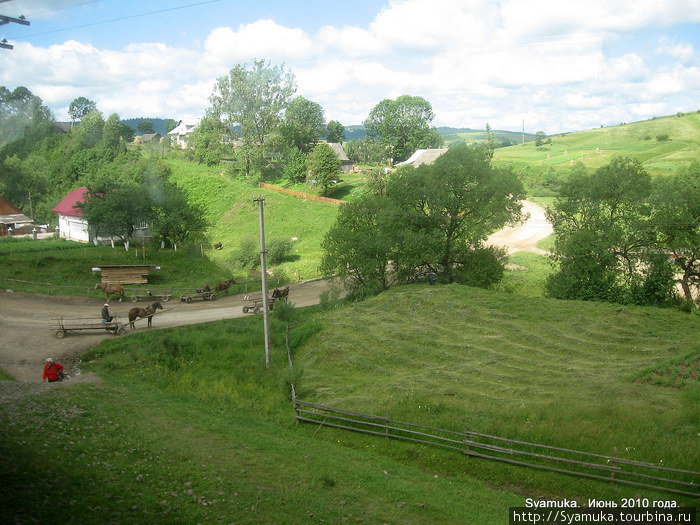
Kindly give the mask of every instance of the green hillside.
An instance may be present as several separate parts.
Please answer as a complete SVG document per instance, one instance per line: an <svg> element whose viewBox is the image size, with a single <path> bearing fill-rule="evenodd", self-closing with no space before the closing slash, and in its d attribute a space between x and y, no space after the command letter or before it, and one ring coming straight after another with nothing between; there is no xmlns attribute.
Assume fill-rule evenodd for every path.
<svg viewBox="0 0 700 525"><path fill-rule="evenodd" d="M249 238L258 239L258 209L252 198L257 195L265 195L265 231L267 241L277 238L296 238L293 246L296 259L283 264L280 269L290 277L308 278L317 276L317 270L322 254L320 245L326 231L335 220L338 206L299 199L263 189L242 179L228 176L222 166L211 167L168 158L167 163L174 170L171 179L186 190L193 201L203 205L208 212L208 218L212 224L209 232L212 243L221 242L224 249L210 251L210 258L218 263L230 264L235 251L243 240Z"/></svg>
<svg viewBox="0 0 700 525"><path fill-rule="evenodd" d="M671 310L545 299L529 299L456 285L435 287L415 286L397 288L325 317L325 328L307 344L301 361L304 371L299 394L307 400L455 431L469 430L608 455L616 448L627 458L699 470L700 449L696 446L700 423L697 418L700 397L697 374L700 334L699 318ZM522 484L530 483L547 492L568 491L580 496L604 490L598 484L505 469L483 462L473 462L467 469L481 478L506 484L508 477L516 475ZM679 364L695 361L695 368Z"/></svg>
<svg viewBox="0 0 700 525"><path fill-rule="evenodd" d="M700 159L700 113L691 113L680 116L669 116L611 127L607 127L563 135L552 135L552 144L536 147L534 142L505 148L500 148L495 151L494 160L496 164L516 167L535 166L559 169L567 168L579 160L587 167L595 169L607 163L615 156L628 156L639 160L653 174L667 174Z"/></svg>

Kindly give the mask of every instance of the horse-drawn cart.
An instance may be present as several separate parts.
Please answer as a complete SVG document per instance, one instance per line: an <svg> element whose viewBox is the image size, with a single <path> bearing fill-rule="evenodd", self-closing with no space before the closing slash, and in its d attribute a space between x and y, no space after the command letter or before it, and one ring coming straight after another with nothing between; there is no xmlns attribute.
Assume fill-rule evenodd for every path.
<svg viewBox="0 0 700 525"><path fill-rule="evenodd" d="M196 293L190 294L180 295L180 301L183 302L190 303L194 300L208 300L213 301L217 299L218 295L217 293L209 291L197 291Z"/></svg>
<svg viewBox="0 0 700 525"><path fill-rule="evenodd" d="M264 302L262 297L256 298L252 298L247 295L243 298L248 304L243 306L242 309L243 313L251 313L258 314L262 312L264 307ZM273 309L273 305L274 301L270 298L268 301L268 308L270 311Z"/></svg>
<svg viewBox="0 0 700 525"><path fill-rule="evenodd" d="M172 297L172 290L127 290L127 294L128 293L132 302L137 302L141 300L146 300L168 302Z"/></svg>
<svg viewBox="0 0 700 525"><path fill-rule="evenodd" d="M126 326L125 323L119 322L116 317L112 322L101 322L101 320L93 318L66 318L62 317L50 319L52 322L50 328L55 331L55 336L62 339L68 331L97 330L105 330L116 335L124 335Z"/></svg>

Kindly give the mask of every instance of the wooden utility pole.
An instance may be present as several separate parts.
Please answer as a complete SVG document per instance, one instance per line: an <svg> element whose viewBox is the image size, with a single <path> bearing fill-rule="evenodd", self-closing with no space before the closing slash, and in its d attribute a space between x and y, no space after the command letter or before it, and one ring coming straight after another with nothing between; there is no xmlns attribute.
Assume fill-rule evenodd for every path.
<svg viewBox="0 0 700 525"><path fill-rule="evenodd" d="M270 355L269 313L269 302L267 292L267 281L266 254L264 230L264 196L254 196L253 201L258 203L259 217L260 251L262 289L263 307L264 341L266 367L269 368L271 360Z"/></svg>

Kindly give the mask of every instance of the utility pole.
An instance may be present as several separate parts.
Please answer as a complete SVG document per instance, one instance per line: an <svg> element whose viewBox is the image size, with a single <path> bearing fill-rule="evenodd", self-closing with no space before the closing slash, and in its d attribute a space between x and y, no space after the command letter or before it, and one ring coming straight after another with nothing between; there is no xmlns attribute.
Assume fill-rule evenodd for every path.
<svg viewBox="0 0 700 525"><path fill-rule="evenodd" d="M265 351L265 357L266 367L269 368L271 360L270 355L269 313L269 302L267 292L267 281L266 254L264 230L264 195L254 196L253 201L258 203L259 217L260 251L262 288L263 306L264 341Z"/></svg>
<svg viewBox="0 0 700 525"><path fill-rule="evenodd" d="M17 23L17 24L29 26L30 24L22 14L17 18L4 15L0 15L0 26L11 23ZM0 42L0 49L7 49L11 50L15 47L8 43L7 39L3 38ZM10 0L0 0L0 3L4 3Z"/></svg>

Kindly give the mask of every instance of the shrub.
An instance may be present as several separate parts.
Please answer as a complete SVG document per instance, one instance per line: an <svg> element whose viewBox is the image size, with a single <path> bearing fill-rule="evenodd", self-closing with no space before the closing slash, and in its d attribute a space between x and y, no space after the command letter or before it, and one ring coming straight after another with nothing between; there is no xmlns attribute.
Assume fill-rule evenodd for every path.
<svg viewBox="0 0 700 525"><path fill-rule="evenodd" d="M259 266L260 262L260 252L258 243L254 237L247 237L242 240L238 248L233 255L233 262L241 268L246 269L253 269Z"/></svg>
<svg viewBox="0 0 700 525"><path fill-rule="evenodd" d="M656 140L660 142L666 141L669 140L669 135L667 134L660 134L656 136Z"/></svg>
<svg viewBox="0 0 700 525"><path fill-rule="evenodd" d="M268 263L275 266L291 259L293 252L293 242L287 238L273 238L266 245Z"/></svg>
<svg viewBox="0 0 700 525"><path fill-rule="evenodd" d="M486 247L472 250L466 253L462 259L462 265L455 271L455 281L465 285L484 288L491 288L503 278L505 267L506 255L505 250L493 247Z"/></svg>

